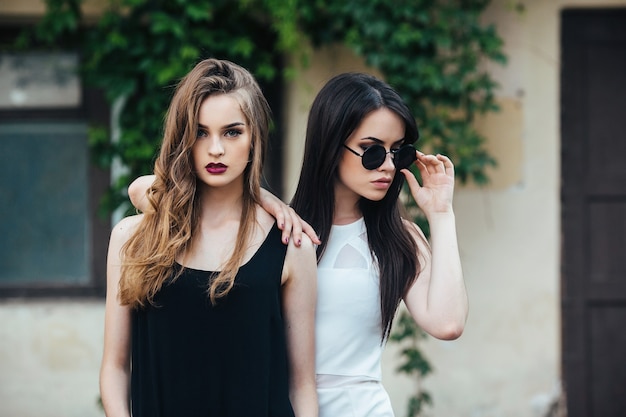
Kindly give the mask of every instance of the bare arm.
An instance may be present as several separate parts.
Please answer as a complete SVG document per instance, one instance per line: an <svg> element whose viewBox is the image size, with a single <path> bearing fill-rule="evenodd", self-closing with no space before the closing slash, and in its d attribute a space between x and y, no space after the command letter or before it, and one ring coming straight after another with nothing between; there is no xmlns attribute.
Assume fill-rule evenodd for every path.
<svg viewBox="0 0 626 417"><path fill-rule="evenodd" d="M289 244L283 272L283 287L282 292L283 308L290 375L290 398L296 417L318 417L318 409L315 374L315 331L314 327L316 298L316 273L317 267L315 249L310 240L305 236L300 248L295 248L294 243Z"/></svg>
<svg viewBox="0 0 626 417"><path fill-rule="evenodd" d="M100 373L100 390L103 406L107 417L129 417L130 365L131 330L131 313L129 307L120 305L118 299L118 286L121 273L121 257L120 252L123 245L129 237L131 230L141 217L133 216L119 222L112 231L109 246L107 264L107 288L105 308L105 314L104 347Z"/></svg>
<svg viewBox="0 0 626 417"><path fill-rule="evenodd" d="M316 244L320 244L319 239L313 228L298 215L294 210L268 191L261 188L261 199L260 203L263 208L275 218L279 227L282 231L282 240L286 245L291 240L299 247L304 233ZM147 197L147 193L155 179L155 175L146 175L137 178L128 186L128 193L132 204L141 212L150 212L154 210Z"/></svg>
<svg viewBox="0 0 626 417"><path fill-rule="evenodd" d="M423 180L422 187L410 171L406 170L402 171L406 178L414 198L427 217L431 233L429 246L419 228L412 223L407 226L415 238L420 256L421 270L415 282L403 299L413 318L420 327L436 338L450 340L458 338L463 332L468 313L468 299L461 266L452 201L454 182L454 168L452 163L447 157L440 155L425 155L420 153L416 162Z"/></svg>

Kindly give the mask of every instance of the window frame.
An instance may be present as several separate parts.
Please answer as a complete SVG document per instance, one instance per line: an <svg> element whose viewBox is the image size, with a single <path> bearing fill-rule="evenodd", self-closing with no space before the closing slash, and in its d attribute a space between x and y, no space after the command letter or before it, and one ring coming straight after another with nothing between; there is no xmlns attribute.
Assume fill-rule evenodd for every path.
<svg viewBox="0 0 626 417"><path fill-rule="evenodd" d="M99 206L102 197L110 185L110 170L95 166L91 153L88 154L87 185L88 220L91 229L87 259L87 282L82 284L57 282L19 283L0 283L0 299L18 298L104 297L106 290L106 258L111 225L110 216L103 217L99 215ZM76 107L54 108L0 109L0 122L49 121L77 121L91 125L96 124L110 126L110 109L102 92L84 85L81 79L81 98L80 105ZM27 27L5 27L0 27L0 38L3 43L7 43L16 38L20 31ZM77 53L80 59L80 52L67 47L66 51ZM36 48L22 52L37 52Z"/></svg>

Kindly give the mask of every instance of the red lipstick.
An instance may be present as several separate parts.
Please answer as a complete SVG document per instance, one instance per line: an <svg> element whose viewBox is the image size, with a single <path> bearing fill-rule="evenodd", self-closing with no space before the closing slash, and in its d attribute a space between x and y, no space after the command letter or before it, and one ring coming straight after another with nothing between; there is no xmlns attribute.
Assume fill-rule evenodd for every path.
<svg viewBox="0 0 626 417"><path fill-rule="evenodd" d="M220 174L225 173L228 167L225 165L221 163L210 163L205 166L206 171L211 174Z"/></svg>

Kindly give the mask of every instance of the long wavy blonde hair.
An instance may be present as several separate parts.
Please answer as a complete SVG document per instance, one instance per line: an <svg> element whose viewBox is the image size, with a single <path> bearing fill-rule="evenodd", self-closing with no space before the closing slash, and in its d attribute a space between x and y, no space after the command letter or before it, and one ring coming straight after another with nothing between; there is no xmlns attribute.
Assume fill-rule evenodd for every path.
<svg viewBox="0 0 626 417"><path fill-rule="evenodd" d="M210 95L229 94L236 98L251 130L251 141L250 160L244 172L243 206L240 224L233 254L219 273L215 273L207 289L212 303L225 296L233 286L235 277L244 258L249 238L256 224L255 206L258 202L262 174L271 117L270 108L255 79L247 70L229 61L213 59L207 59L198 63L178 84L166 115L162 145L154 169L156 178L147 196L154 210L145 214L138 227L122 249L123 264L119 290L119 297L122 304L137 307L153 302L153 297L169 278L177 279L182 271L173 272L176 258L188 249L194 232L199 224L199 201L191 151L197 136L200 105Z"/></svg>

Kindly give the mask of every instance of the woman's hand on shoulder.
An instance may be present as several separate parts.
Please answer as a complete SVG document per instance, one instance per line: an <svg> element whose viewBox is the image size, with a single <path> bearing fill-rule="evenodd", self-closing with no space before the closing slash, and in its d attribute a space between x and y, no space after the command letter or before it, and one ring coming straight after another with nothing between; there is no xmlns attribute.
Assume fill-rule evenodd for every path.
<svg viewBox="0 0 626 417"><path fill-rule="evenodd" d="M415 176L410 170L404 169L401 171L405 177L413 198L425 214L427 218L441 214L445 214L452 213L452 204L454 188L454 165L448 157L440 154L434 155L428 155L418 151L418 157L415 163L419 170L422 180L421 186Z"/></svg>
<svg viewBox="0 0 626 417"><path fill-rule="evenodd" d="M319 238L312 227L297 214L295 210L268 191L262 188L261 191L261 199L260 203L264 210L265 210L275 218L279 228L282 232L282 242L286 244L293 242L298 248L303 241L303 234L309 237L312 242L316 244L321 244Z"/></svg>

